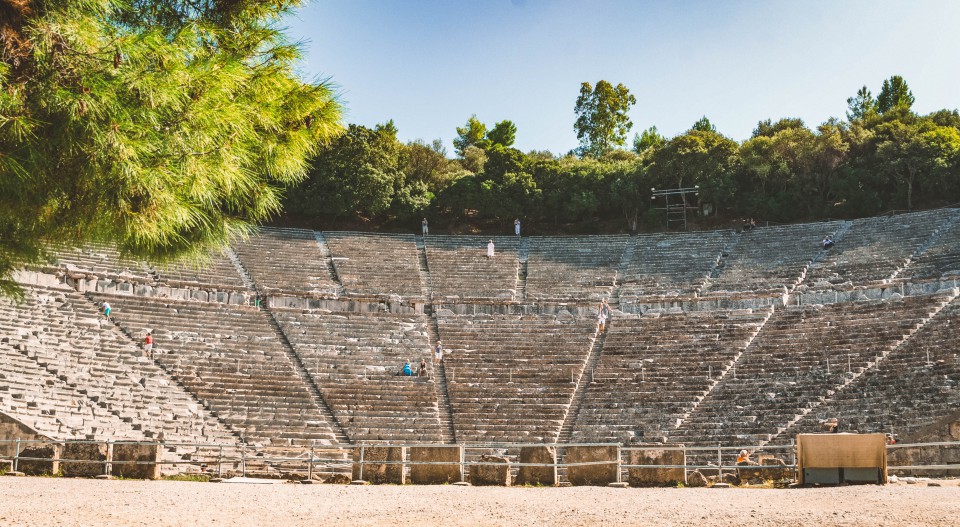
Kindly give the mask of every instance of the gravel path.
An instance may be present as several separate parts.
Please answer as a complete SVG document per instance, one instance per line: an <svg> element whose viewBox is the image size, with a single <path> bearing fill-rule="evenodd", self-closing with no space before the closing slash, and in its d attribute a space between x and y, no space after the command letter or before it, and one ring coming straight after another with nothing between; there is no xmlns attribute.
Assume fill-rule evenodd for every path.
<svg viewBox="0 0 960 527"><path fill-rule="evenodd" d="M703 525L820 526L954 526L960 524L960 486L929 487L924 484L797 489L615 489L588 487L570 488L478 488L451 486L377 486L217 484L163 481L104 481L77 479L4 477L0 479L0 526L86 526L97 525L150 526L253 526L339 525L362 526L402 525L419 526L588 526L649 525L658 527Z"/></svg>

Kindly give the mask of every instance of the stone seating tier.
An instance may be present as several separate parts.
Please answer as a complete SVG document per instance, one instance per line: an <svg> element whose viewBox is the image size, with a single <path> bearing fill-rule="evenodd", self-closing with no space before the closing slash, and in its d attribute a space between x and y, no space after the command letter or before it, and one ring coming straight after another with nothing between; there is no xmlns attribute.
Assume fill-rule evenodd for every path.
<svg viewBox="0 0 960 527"><path fill-rule="evenodd" d="M731 291L765 291L782 292L786 289L791 289L800 282L810 262L819 254L823 237L828 234L835 234L841 225L840 221L758 228L740 234L739 239L729 256L722 261L723 265L703 288L704 295L724 295Z"/></svg>
<svg viewBox="0 0 960 527"><path fill-rule="evenodd" d="M820 421L831 417L840 420L842 430L858 431L862 433L897 433L905 440L922 428L938 422L955 412L960 405L960 360L957 359L960 339L960 303L955 299L944 310L931 320L909 340L857 380L839 392L799 422L792 432L820 432Z"/></svg>
<svg viewBox="0 0 960 527"><path fill-rule="evenodd" d="M91 244L80 248L55 247L53 254L56 260L53 265L43 266L44 271L64 274L72 278L84 276L120 283L145 284L153 286L164 286L178 288L191 288L214 289L220 291L247 291L235 266L226 254L222 252L210 255L195 263L187 263L183 262L164 264L137 261L121 257L118 251L112 246L104 244Z"/></svg>
<svg viewBox="0 0 960 527"><path fill-rule="evenodd" d="M635 249L624 278L620 294L621 302L635 301L639 297L674 295L687 295L699 290L713 269L725 248L733 238L733 232L728 230L691 233L660 234L637 236Z"/></svg>
<svg viewBox="0 0 960 527"><path fill-rule="evenodd" d="M950 277L955 278L960 277L960 228L960 209L951 209L954 215L952 223L948 219L939 231L939 238L916 258L898 275L902 278L918 280L944 278Z"/></svg>
<svg viewBox="0 0 960 527"><path fill-rule="evenodd" d="M323 313L275 310L277 320L322 393L325 400L352 440L439 441L441 437L435 386L435 379L425 318L421 316L384 314ZM394 375L408 359L416 369L421 358L427 360L427 375L423 377L407 377Z"/></svg>
<svg viewBox="0 0 960 527"><path fill-rule="evenodd" d="M5 335L0 341L0 412L16 418L42 435L61 440L79 439L100 440L115 439L144 440L143 433L132 425L90 399L82 386L72 386L23 354L25 345ZM9 323L6 312L0 307L0 322Z"/></svg>
<svg viewBox="0 0 960 527"><path fill-rule="evenodd" d="M423 285L420 280L419 269L419 254L414 236L349 232L327 232L323 233L329 247L331 256L339 278L347 295L373 295L377 296L396 295L406 298L418 298L423 296Z"/></svg>
<svg viewBox="0 0 960 527"><path fill-rule="evenodd" d="M473 441L552 441L556 439L593 342L597 326L592 319L579 319L564 323L551 316L459 316L438 318L439 332L446 350L445 367L452 416L458 440Z"/></svg>
<svg viewBox="0 0 960 527"><path fill-rule="evenodd" d="M424 239L427 259L429 265L432 295L435 301L448 301L455 302L476 299L496 299L502 301L510 301L516 299L519 266L518 261L520 241L515 237L447 236L429 235ZM493 239L495 246L495 257L487 258L487 241Z"/></svg>
<svg viewBox="0 0 960 527"><path fill-rule="evenodd" d="M156 360L182 384L249 441L262 443L299 444L307 441L334 442L335 436L326 416L299 376L277 331L270 323L268 315L256 308L209 303L160 301L146 298L111 298L115 317L127 333L139 337L152 329L157 350Z"/></svg>
<svg viewBox="0 0 960 527"><path fill-rule="evenodd" d="M298 229L281 229L264 227L258 234L250 237L247 241L235 244L234 249L243 266L251 275L259 289L267 293L283 292L288 294L332 297L338 294L339 286L332 278L327 258L322 254L313 231Z"/></svg>
<svg viewBox="0 0 960 527"><path fill-rule="evenodd" d="M899 301L873 301L842 304L789 307L776 312L722 380L714 387L671 436L671 440L693 444L714 441L737 443L765 440L787 426L794 417L811 405L828 397L855 374L863 371L917 327L943 300L944 296L906 297Z"/></svg>
<svg viewBox="0 0 960 527"><path fill-rule="evenodd" d="M107 279L119 281L150 283L155 282L156 277L145 263L122 257L113 245L102 243L90 243L82 247L53 246L51 253L55 260L49 270L58 270L62 272L91 275L101 279Z"/></svg>
<svg viewBox="0 0 960 527"><path fill-rule="evenodd" d="M618 317L611 321L599 362L592 376L574 428L573 441L623 441L630 437L641 437L647 440L665 436L732 362L770 314L768 309L753 313L712 312L633 317Z"/></svg>
<svg viewBox="0 0 960 527"><path fill-rule="evenodd" d="M813 264L805 281L815 287L829 287L842 283L865 284L881 282L888 279L902 268L916 250L955 213L949 208L931 211L885 217L869 218L855 220L850 228L834 248L830 250L822 260Z"/></svg>
<svg viewBox="0 0 960 527"><path fill-rule="evenodd" d="M7 310L6 316L10 318L5 331L16 332L9 340L14 343L19 335L20 352L57 379L84 396L76 399L76 406L102 408L137 430L137 439L162 437L171 442L234 442L232 434L204 411L192 398L150 361L142 357L139 347L124 336L107 321L99 318L93 303L72 290L55 290L28 288L25 305Z"/></svg>
<svg viewBox="0 0 960 527"><path fill-rule="evenodd" d="M531 237L527 239L528 246L526 299L562 301L567 300L598 300L610 297L617 280L617 275L629 237L619 236L560 237Z"/></svg>
<svg viewBox="0 0 960 527"><path fill-rule="evenodd" d="M159 282L174 287L201 287L207 285L212 286L219 290L228 290L243 291L247 290L235 265L226 254L221 252L210 256L205 261L198 263L182 263L163 265L153 265Z"/></svg>

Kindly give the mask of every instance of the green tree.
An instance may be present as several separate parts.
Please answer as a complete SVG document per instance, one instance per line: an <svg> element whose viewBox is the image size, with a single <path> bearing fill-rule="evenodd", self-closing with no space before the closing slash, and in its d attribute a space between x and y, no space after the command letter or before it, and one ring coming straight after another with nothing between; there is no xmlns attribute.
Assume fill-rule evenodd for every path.
<svg viewBox="0 0 960 527"><path fill-rule="evenodd" d="M465 150L469 147L474 146L481 148L486 148L487 144L486 139L486 125L477 119L475 113L467 121L464 127L456 127L457 136L453 141L454 146L458 156L463 158Z"/></svg>
<svg viewBox="0 0 960 527"><path fill-rule="evenodd" d="M574 127L580 142L579 152L581 156L600 157L609 151L625 143L626 135L632 127L632 123L627 114L631 106L636 105L636 99L622 83L615 87L607 81L601 80L593 88L589 82L582 83L575 107L576 120Z"/></svg>
<svg viewBox="0 0 960 527"><path fill-rule="evenodd" d="M699 185L702 198L708 200L714 200L718 207L722 203L728 203L735 193L731 170L738 162L738 144L716 132L691 130L686 133L671 139L652 156L654 180L658 186L688 187Z"/></svg>
<svg viewBox="0 0 960 527"><path fill-rule="evenodd" d="M870 91L866 86L862 86L855 96L847 99L848 109L846 114L849 122L861 120L877 113L877 102L874 100Z"/></svg>
<svg viewBox="0 0 960 527"><path fill-rule="evenodd" d="M753 130L752 137L757 137L761 136L772 137L781 131L794 128L801 129L807 128L802 119L796 118L782 118L774 123L769 119L759 121L757 127Z"/></svg>
<svg viewBox="0 0 960 527"><path fill-rule="evenodd" d="M499 145L506 148L512 147L515 141L517 127L512 121L504 120L495 124L494 128L487 132L486 137L491 145Z"/></svg>
<svg viewBox="0 0 960 527"><path fill-rule="evenodd" d="M383 214L391 208L396 194L404 187L405 178L401 168L404 164L403 145L397 141L395 128L385 124L372 129L357 125L350 125L347 131L319 153L313 161L308 178L288 194L286 208L291 212L314 217L325 216L335 218L356 214L365 215Z"/></svg>
<svg viewBox="0 0 960 527"><path fill-rule="evenodd" d="M633 141L633 149L635 153L639 155L651 149L655 149L661 147L667 140L661 135L659 133L656 126L652 126L639 134L635 134Z"/></svg>
<svg viewBox="0 0 960 527"><path fill-rule="evenodd" d="M77 245L91 240L116 242L123 253L163 261L223 245L279 211L283 187L305 177L308 160L322 144L342 132L339 104L329 82L303 82L294 71L301 52L279 29L282 17L301 4L302 0L206 2L179 0L3 1L0 12L0 291L16 293L11 271L40 258L43 245L53 241Z"/></svg>
<svg viewBox="0 0 960 527"><path fill-rule="evenodd" d="M716 128L706 116L702 116L698 121L694 123L690 130L694 131L709 132L716 133Z"/></svg>
<svg viewBox="0 0 960 527"><path fill-rule="evenodd" d="M462 153L462 157L459 161L464 170L476 174L483 172L487 159L487 152L481 148L476 146L467 146Z"/></svg>
<svg viewBox="0 0 960 527"><path fill-rule="evenodd" d="M906 82L901 76L895 75L883 82L880 93L877 98L877 109L879 113L883 114L895 108L911 109L915 99Z"/></svg>
<svg viewBox="0 0 960 527"><path fill-rule="evenodd" d="M650 208L649 190L652 186L648 176L648 168L640 162L622 163L615 172L610 185L611 204L619 208L630 231L635 232L638 226L640 215Z"/></svg>
<svg viewBox="0 0 960 527"><path fill-rule="evenodd" d="M418 181L424 182L431 191L435 192L449 184L456 172L454 168L455 164L446 158L446 151L441 140L437 139L430 143L419 139L406 144L405 164L403 171L408 182Z"/></svg>
<svg viewBox="0 0 960 527"><path fill-rule="evenodd" d="M960 130L960 113L957 109L951 110L942 109L934 112L927 116L933 123L939 126L952 127Z"/></svg>
<svg viewBox="0 0 960 527"><path fill-rule="evenodd" d="M960 132L955 128L937 126L927 119L913 123L905 123L898 120L882 124L877 131L879 139L876 149L876 155L880 165L880 170L898 183L905 186L907 210L912 210L914 192L917 186L935 187L937 177L948 173L955 164L960 151Z"/></svg>

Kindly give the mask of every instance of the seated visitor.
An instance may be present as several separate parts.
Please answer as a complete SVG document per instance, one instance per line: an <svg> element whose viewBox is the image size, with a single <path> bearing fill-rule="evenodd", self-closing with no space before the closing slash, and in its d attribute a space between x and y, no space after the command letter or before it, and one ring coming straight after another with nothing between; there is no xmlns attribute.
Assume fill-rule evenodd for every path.
<svg viewBox="0 0 960 527"><path fill-rule="evenodd" d="M426 364L425 359L422 358L420 362L418 376L422 377L426 375Z"/></svg>
<svg viewBox="0 0 960 527"><path fill-rule="evenodd" d="M823 240L822 242L822 246L824 250L828 250L834 246L834 242L831 235L827 235Z"/></svg>
<svg viewBox="0 0 960 527"><path fill-rule="evenodd" d="M825 432L830 433L839 433L839 422L837 418L830 418L820 421L821 426Z"/></svg>
<svg viewBox="0 0 960 527"><path fill-rule="evenodd" d="M402 371L402 375L405 376L412 376L413 374L411 365L409 361L407 361L404 365Z"/></svg>

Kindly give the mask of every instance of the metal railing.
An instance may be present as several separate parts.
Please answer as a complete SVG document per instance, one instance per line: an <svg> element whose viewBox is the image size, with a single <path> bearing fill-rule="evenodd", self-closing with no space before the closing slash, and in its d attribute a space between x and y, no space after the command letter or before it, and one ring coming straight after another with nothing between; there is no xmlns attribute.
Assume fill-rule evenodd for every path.
<svg viewBox="0 0 960 527"><path fill-rule="evenodd" d="M694 471L709 471L711 475L737 474L740 470L762 471L789 471L794 475L797 468L796 446L793 442L782 445L699 446L659 445L625 445L617 443L467 443L447 444L421 443L360 443L348 445L315 444L301 447L255 447L242 444L130 441L57 441L38 439L0 440L0 462L5 462L14 472L18 472L23 462L74 464L103 464L102 474L111 475L115 466L132 465L155 465L162 468L173 469L178 473L199 474L220 478L230 475L246 476L250 473L268 476L297 474L306 479L311 479L320 474L349 474L356 467L360 480L364 479L364 471L371 466L402 465L404 472L415 466L430 465L459 466L459 481L467 481L471 467L496 465L503 466L504 462L480 460L482 454L497 454L509 460L507 465L512 472L525 467L553 468L562 473L572 468L595 466L615 466L616 481L620 482L633 469L683 469L684 479ZM371 459L367 455L368 450L386 448L446 447L458 449L457 459L434 461L413 460L405 453L400 460ZM156 462L131 459L114 459L112 453L116 445L132 445L154 447L163 450L190 449L189 456L179 459L160 456ZM89 459L39 456L29 454L30 447L61 447L66 445L107 445L106 457ZM683 464L631 463L631 453L636 451L682 451ZM577 461L567 460L570 447L616 448L616 455L608 459ZM556 461L551 463L519 462L519 450L527 447L550 447L555 449ZM932 462L928 464L889 465L887 471L960 471L960 464ZM888 452L900 449L960 449L960 441L887 445ZM738 464L735 459L741 450L746 450L754 457L761 456L777 460L776 464ZM932 455L925 458L934 459L942 456Z"/></svg>

